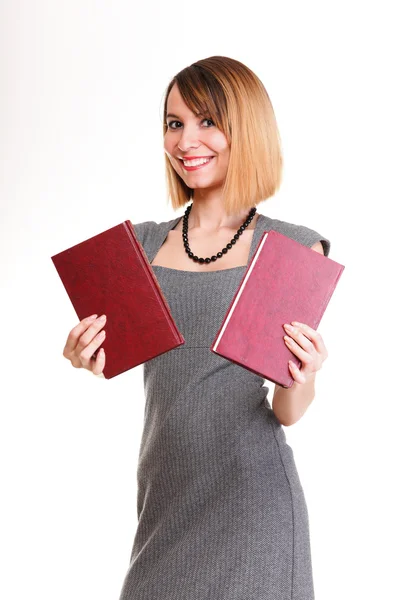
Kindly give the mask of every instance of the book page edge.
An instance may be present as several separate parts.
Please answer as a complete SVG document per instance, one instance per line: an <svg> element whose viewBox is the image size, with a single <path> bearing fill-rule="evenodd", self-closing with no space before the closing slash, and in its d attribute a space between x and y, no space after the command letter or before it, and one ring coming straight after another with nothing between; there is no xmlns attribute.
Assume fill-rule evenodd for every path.
<svg viewBox="0 0 400 600"><path fill-rule="evenodd" d="M212 346L212 350L216 351L223 334L237 304L244 289L248 279L256 263L256 261L266 241L269 232L267 232L264 238L250 264L246 275L239 290L228 314L226 318L223 326L214 345Z"/></svg>

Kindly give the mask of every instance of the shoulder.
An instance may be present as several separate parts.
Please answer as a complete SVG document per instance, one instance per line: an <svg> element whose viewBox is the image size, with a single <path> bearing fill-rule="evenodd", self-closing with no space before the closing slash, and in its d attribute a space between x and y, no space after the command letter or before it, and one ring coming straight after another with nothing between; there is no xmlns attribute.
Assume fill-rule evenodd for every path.
<svg viewBox="0 0 400 600"><path fill-rule="evenodd" d="M172 226L173 222L178 220L178 218L167 221L162 222L150 221L152 220L136 223L132 223L137 237L143 246L151 240L153 240L155 236L162 235L163 232L168 230Z"/></svg>
<svg viewBox="0 0 400 600"><path fill-rule="evenodd" d="M138 239L143 246L146 241L148 236L153 234L158 224L154 221L143 221L145 222L132 223L134 228L135 233Z"/></svg>
<svg viewBox="0 0 400 600"><path fill-rule="evenodd" d="M295 240L302 244L322 253L326 256L330 255L331 243L329 239L313 229L304 225L271 218L262 214L269 229L272 229Z"/></svg>

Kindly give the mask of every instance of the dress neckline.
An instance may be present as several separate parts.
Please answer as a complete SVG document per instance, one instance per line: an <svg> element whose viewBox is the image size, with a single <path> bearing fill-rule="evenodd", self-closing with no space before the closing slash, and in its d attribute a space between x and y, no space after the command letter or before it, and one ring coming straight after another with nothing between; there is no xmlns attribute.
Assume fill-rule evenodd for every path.
<svg viewBox="0 0 400 600"><path fill-rule="evenodd" d="M186 274L196 274L207 275L226 272L233 272L247 269L261 235L261 231L270 229L267 224L268 217L259 213L253 232L249 253L246 264L228 268L209 271L198 271L178 269L167 267L160 265L149 265L154 269L160 269L171 272ZM174 229L182 217L181 216L166 223L166 228L162 235L161 240L156 250L153 254L153 259L164 242L170 230ZM262 223L264 224L264 228L262 228Z"/></svg>

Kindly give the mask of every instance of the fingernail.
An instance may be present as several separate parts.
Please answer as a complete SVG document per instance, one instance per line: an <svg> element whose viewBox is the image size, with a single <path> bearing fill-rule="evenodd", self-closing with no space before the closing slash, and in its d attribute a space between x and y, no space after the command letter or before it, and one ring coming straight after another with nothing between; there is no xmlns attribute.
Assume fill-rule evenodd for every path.
<svg viewBox="0 0 400 600"><path fill-rule="evenodd" d="M98 319L101 321L105 321L106 319L106 315L104 314Z"/></svg>
<svg viewBox="0 0 400 600"><path fill-rule="evenodd" d="M97 316L99 315L95 314L90 316L89 315L88 320L94 320L96 317L97 319Z"/></svg>

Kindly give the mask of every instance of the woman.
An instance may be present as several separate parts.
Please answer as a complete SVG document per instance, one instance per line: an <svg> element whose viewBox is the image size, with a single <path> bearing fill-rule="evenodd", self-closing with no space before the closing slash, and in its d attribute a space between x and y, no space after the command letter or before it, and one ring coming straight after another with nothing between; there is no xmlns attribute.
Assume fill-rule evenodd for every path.
<svg viewBox="0 0 400 600"><path fill-rule="evenodd" d="M186 343L143 364L146 399L145 419L138 464L138 523L129 566L119 600L310 600L314 598L307 508L290 446L281 425L289 426L299 420L314 397L315 375L328 355L321 335L306 324L286 324L282 334L290 350L301 360L301 368L287 364L295 382L289 390L276 385L271 408L263 378L211 352L210 346L263 232L272 228L327 256L330 249L330 241L308 227L281 221L256 212L256 205L276 192L281 182L282 162L279 135L271 102L262 83L250 69L236 60L217 55L194 63L174 76L167 89L164 108L164 143L168 189L174 210L182 207L191 199L183 215L166 222L145 221L134 226ZM91 358L104 339L104 320L83 319L70 333L63 354L76 366L86 368L101 375L106 359L104 351Z"/></svg>

